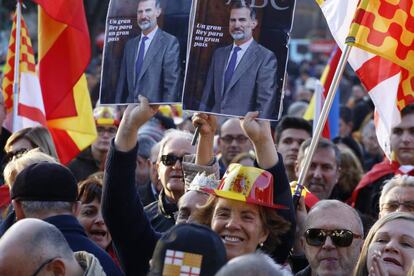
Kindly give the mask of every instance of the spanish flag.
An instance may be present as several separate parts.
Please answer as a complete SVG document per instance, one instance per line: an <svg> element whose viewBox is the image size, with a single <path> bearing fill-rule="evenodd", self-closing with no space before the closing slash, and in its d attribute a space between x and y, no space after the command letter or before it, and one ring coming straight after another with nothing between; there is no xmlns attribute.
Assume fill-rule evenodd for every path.
<svg viewBox="0 0 414 276"><path fill-rule="evenodd" d="M34 0L39 6L39 31L38 35L39 47L39 76L48 127L53 137L60 160L64 165L95 140L97 135L93 117L91 103L84 72L89 62L91 53L90 48L90 39L82 0Z"/></svg>

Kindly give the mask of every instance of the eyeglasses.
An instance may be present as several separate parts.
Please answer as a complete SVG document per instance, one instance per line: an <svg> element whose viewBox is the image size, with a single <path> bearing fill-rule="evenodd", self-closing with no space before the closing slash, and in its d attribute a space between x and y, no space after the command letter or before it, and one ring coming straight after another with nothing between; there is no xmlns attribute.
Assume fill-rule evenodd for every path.
<svg viewBox="0 0 414 276"><path fill-rule="evenodd" d="M98 126L97 128L97 132L101 135L105 133L106 132L112 135L116 134L117 130L117 128L115 127L106 127Z"/></svg>
<svg viewBox="0 0 414 276"><path fill-rule="evenodd" d="M183 160L183 156L179 157L175 155L171 154L167 154L169 155L162 155L161 158L161 162L166 166L173 166L177 161L178 160L179 160L181 164Z"/></svg>
<svg viewBox="0 0 414 276"><path fill-rule="evenodd" d="M327 230L323 229L318 229L315 228L306 230L304 235L307 243L312 246L322 246L325 242L328 236L331 238L332 242L335 246L342 247L347 247L351 245L354 238L360 239L363 236L353 233L352 231L344 229Z"/></svg>
<svg viewBox="0 0 414 276"><path fill-rule="evenodd" d="M234 140L238 143L242 144L246 142L249 139L246 136L242 135L235 136L229 135L225 135L227 136L220 137L220 138L223 142L227 144L231 144L233 141Z"/></svg>
<svg viewBox="0 0 414 276"><path fill-rule="evenodd" d="M38 275L40 271L50 263L56 259L61 258L57 256L57 257L52 258L48 259L39 266L32 275L33 276L34 276Z"/></svg>
<svg viewBox="0 0 414 276"><path fill-rule="evenodd" d="M5 155L4 159L6 163L7 163L14 159L15 158L19 158L23 155L29 150L27 149L23 148L13 152L9 152Z"/></svg>
<svg viewBox="0 0 414 276"><path fill-rule="evenodd" d="M387 211L392 212L393 212L399 209L401 205L405 210L409 212L414 212L414 201L405 201L401 202L397 201L391 201L383 204L382 204L381 208Z"/></svg>

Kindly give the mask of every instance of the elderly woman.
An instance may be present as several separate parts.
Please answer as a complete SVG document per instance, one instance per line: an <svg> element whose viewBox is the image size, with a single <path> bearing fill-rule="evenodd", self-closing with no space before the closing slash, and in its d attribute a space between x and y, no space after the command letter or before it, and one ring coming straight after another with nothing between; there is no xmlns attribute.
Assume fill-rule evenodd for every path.
<svg viewBox="0 0 414 276"><path fill-rule="evenodd" d="M113 144L110 149L106 166L106 174L102 207L105 221L110 231L124 270L127 275L143 275L148 269L148 263L160 234L154 231L144 213L142 205L137 195L134 181L135 159L137 147L137 130L156 113L156 108L148 105L148 101L141 96L139 106L128 106ZM276 152L271 136L270 126L268 122L254 120L258 113L251 113L243 120L243 127L249 137L255 145L258 166L262 169L270 169L276 184L264 187L258 187L254 191L259 194L271 186L270 190L265 193L269 197L266 201L268 207L263 207L259 204L236 201L220 201L230 204L214 206L224 206L220 210L230 209L230 223L226 223L220 228L218 223L219 213L209 226L221 236L226 245L227 257L229 258L253 252L275 232L268 227L269 223L276 222L276 227L279 231L276 235L276 240L288 227L288 223L271 210L272 215L268 216L264 213L270 211L263 208L281 207L287 209L279 213L294 225L294 213L290 190L283 165ZM200 133L200 138L197 149L196 164L207 165L214 159L213 146L214 126L215 117L203 114L197 123L201 124ZM240 241L247 246L233 250L233 246ZM286 256L290 246L277 248ZM231 229L242 227L238 233L228 232L229 224ZM241 219L247 223L243 226L235 221ZM277 219L268 221L269 217ZM247 234L246 225L250 227ZM245 236L241 236L241 232L246 234ZM264 203L263 199L257 201ZM259 227L264 231L258 231Z"/></svg>
<svg viewBox="0 0 414 276"><path fill-rule="evenodd" d="M376 275L407 275L413 263L414 257L414 216L410 214L401 212L396 212L386 215L380 219L373 225L366 238L354 274L355 276Z"/></svg>

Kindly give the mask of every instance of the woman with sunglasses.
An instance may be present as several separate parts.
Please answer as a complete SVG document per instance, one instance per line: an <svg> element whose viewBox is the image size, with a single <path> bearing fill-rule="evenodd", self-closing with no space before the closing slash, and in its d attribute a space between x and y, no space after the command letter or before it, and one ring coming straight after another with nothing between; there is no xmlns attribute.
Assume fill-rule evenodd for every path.
<svg viewBox="0 0 414 276"><path fill-rule="evenodd" d="M387 215L378 220L371 228L364 243L354 274L355 276L376 275L380 276L385 275L407 275L411 267L414 263L414 216L408 213L399 212L395 212Z"/></svg>

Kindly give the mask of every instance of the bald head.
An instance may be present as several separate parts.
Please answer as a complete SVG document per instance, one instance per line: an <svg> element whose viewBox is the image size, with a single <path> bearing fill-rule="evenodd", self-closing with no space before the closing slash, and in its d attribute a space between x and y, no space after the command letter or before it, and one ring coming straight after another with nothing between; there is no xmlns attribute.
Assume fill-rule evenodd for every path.
<svg viewBox="0 0 414 276"><path fill-rule="evenodd" d="M337 200L321 200L311 208L305 221L305 229L309 228L310 223L317 218L323 218L325 213L337 218L331 221L334 225L338 220L338 224L345 220L352 227L354 232L361 233L363 234L363 225L359 215L356 210L347 204ZM346 219L343 218L346 217Z"/></svg>
<svg viewBox="0 0 414 276"><path fill-rule="evenodd" d="M70 271L69 267L76 266L76 262L73 253L61 232L54 226L41 220L35 219L24 219L15 223L4 235L0 240L0 275L31 275L46 261L60 258L60 265L67 268L66 271Z"/></svg>
<svg viewBox="0 0 414 276"><path fill-rule="evenodd" d="M224 266L220 270L216 275L217 276L243 275L246 276L287 276L292 274L285 270L279 265L275 263L271 257L265 254L260 252L255 252L257 253L248 254L237 257L231 260Z"/></svg>

